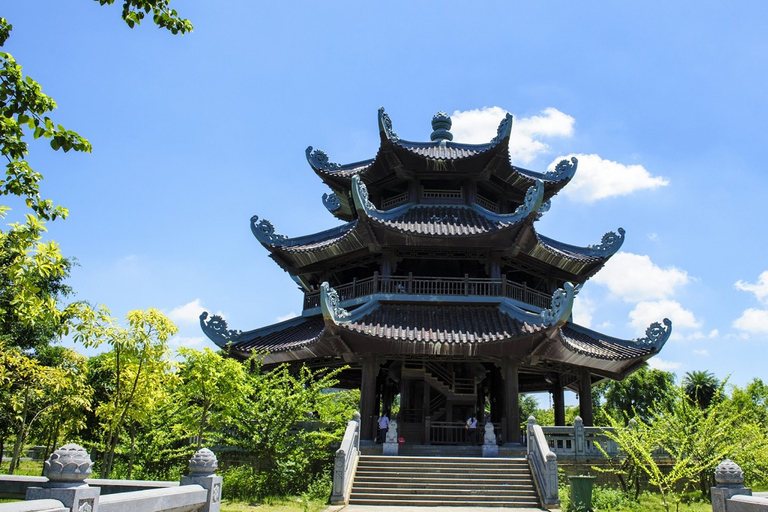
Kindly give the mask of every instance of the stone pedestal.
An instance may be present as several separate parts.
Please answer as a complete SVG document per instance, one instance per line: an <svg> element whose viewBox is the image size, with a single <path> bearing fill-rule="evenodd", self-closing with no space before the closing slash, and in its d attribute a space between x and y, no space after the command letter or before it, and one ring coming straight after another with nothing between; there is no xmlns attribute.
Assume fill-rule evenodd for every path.
<svg viewBox="0 0 768 512"><path fill-rule="evenodd" d="M180 478L180 485L199 485L208 491L208 497L206 505L199 510L202 512L219 512L221 507L221 498L223 478L214 474L218 466L217 458L213 452L206 448L202 448L195 453L189 462L190 475Z"/></svg>
<svg viewBox="0 0 768 512"><path fill-rule="evenodd" d="M58 449L46 460L43 474L50 480L41 487L32 487L27 490L26 500L54 499L59 501L71 512L94 512L98 507L100 489L96 487L90 487L83 481L90 476L92 463L88 454L83 448L75 444L68 444Z"/></svg>
<svg viewBox="0 0 768 512"><path fill-rule="evenodd" d="M717 483L716 487L711 487L711 496L713 512L727 512L727 500L736 495L741 495L752 496L752 490L744 486L744 473L738 465L729 459L727 459L719 464L715 471L715 479Z"/></svg>

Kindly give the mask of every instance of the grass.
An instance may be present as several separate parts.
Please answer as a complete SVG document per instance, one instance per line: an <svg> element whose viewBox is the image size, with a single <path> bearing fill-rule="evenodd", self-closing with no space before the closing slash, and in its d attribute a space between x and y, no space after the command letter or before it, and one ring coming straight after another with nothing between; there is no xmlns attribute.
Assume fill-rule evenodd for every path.
<svg viewBox="0 0 768 512"><path fill-rule="evenodd" d="M41 476L44 461L40 460L39 461L27 460L21 460L19 467L15 472L14 475L35 476ZM10 461L3 461L0 465L0 473L7 474L10 463Z"/></svg>
<svg viewBox="0 0 768 512"><path fill-rule="evenodd" d="M282 497L278 498L267 498L261 503L236 502L226 500L222 501L221 512L249 512L253 511L262 512L320 512L329 506L326 502L317 500L307 500L297 497Z"/></svg>

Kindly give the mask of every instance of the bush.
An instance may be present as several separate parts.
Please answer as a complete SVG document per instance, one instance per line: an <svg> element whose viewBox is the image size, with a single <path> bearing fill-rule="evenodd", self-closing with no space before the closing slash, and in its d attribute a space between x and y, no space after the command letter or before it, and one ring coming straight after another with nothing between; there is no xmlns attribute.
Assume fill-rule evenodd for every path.
<svg viewBox="0 0 768 512"><path fill-rule="evenodd" d="M631 508L635 508L640 505L633 500L622 490L605 486L595 486L592 495L592 508L596 510L608 510L620 507Z"/></svg>

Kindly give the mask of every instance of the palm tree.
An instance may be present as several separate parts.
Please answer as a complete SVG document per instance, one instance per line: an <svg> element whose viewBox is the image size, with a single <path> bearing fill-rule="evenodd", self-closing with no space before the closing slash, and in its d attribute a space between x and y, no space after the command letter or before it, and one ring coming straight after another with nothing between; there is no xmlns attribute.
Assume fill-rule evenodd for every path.
<svg viewBox="0 0 768 512"><path fill-rule="evenodd" d="M704 409L708 408L716 394L720 384L719 380L711 373L707 371L695 371L691 372L687 372L682 382L684 391L690 400L695 403L700 409Z"/></svg>

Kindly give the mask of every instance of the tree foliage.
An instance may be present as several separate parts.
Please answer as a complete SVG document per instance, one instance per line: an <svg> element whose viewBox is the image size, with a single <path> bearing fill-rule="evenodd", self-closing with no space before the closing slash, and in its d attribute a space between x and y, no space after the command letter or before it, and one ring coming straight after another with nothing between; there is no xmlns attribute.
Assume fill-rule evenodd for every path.
<svg viewBox="0 0 768 512"><path fill-rule="evenodd" d="M656 369L651 369L646 365L619 382L613 380L602 382L593 388L593 397L603 401L602 408L606 413L614 419L625 424L632 418L637 418L647 421L653 409L667 407L670 403L674 394L674 383L675 377L672 373Z"/></svg>
<svg viewBox="0 0 768 512"><path fill-rule="evenodd" d="M88 348L106 343L112 347L104 361L114 379L109 399L101 403L95 411L103 426L103 457L101 471L101 478L109 478L122 431L124 426L143 421L164 389L164 384L169 376L171 368L168 339L177 332L176 326L158 310L153 309L129 311L126 318L129 327L123 329L105 307L99 309L81 308L74 338ZM132 436L131 451L135 448L133 441L136 437Z"/></svg>

